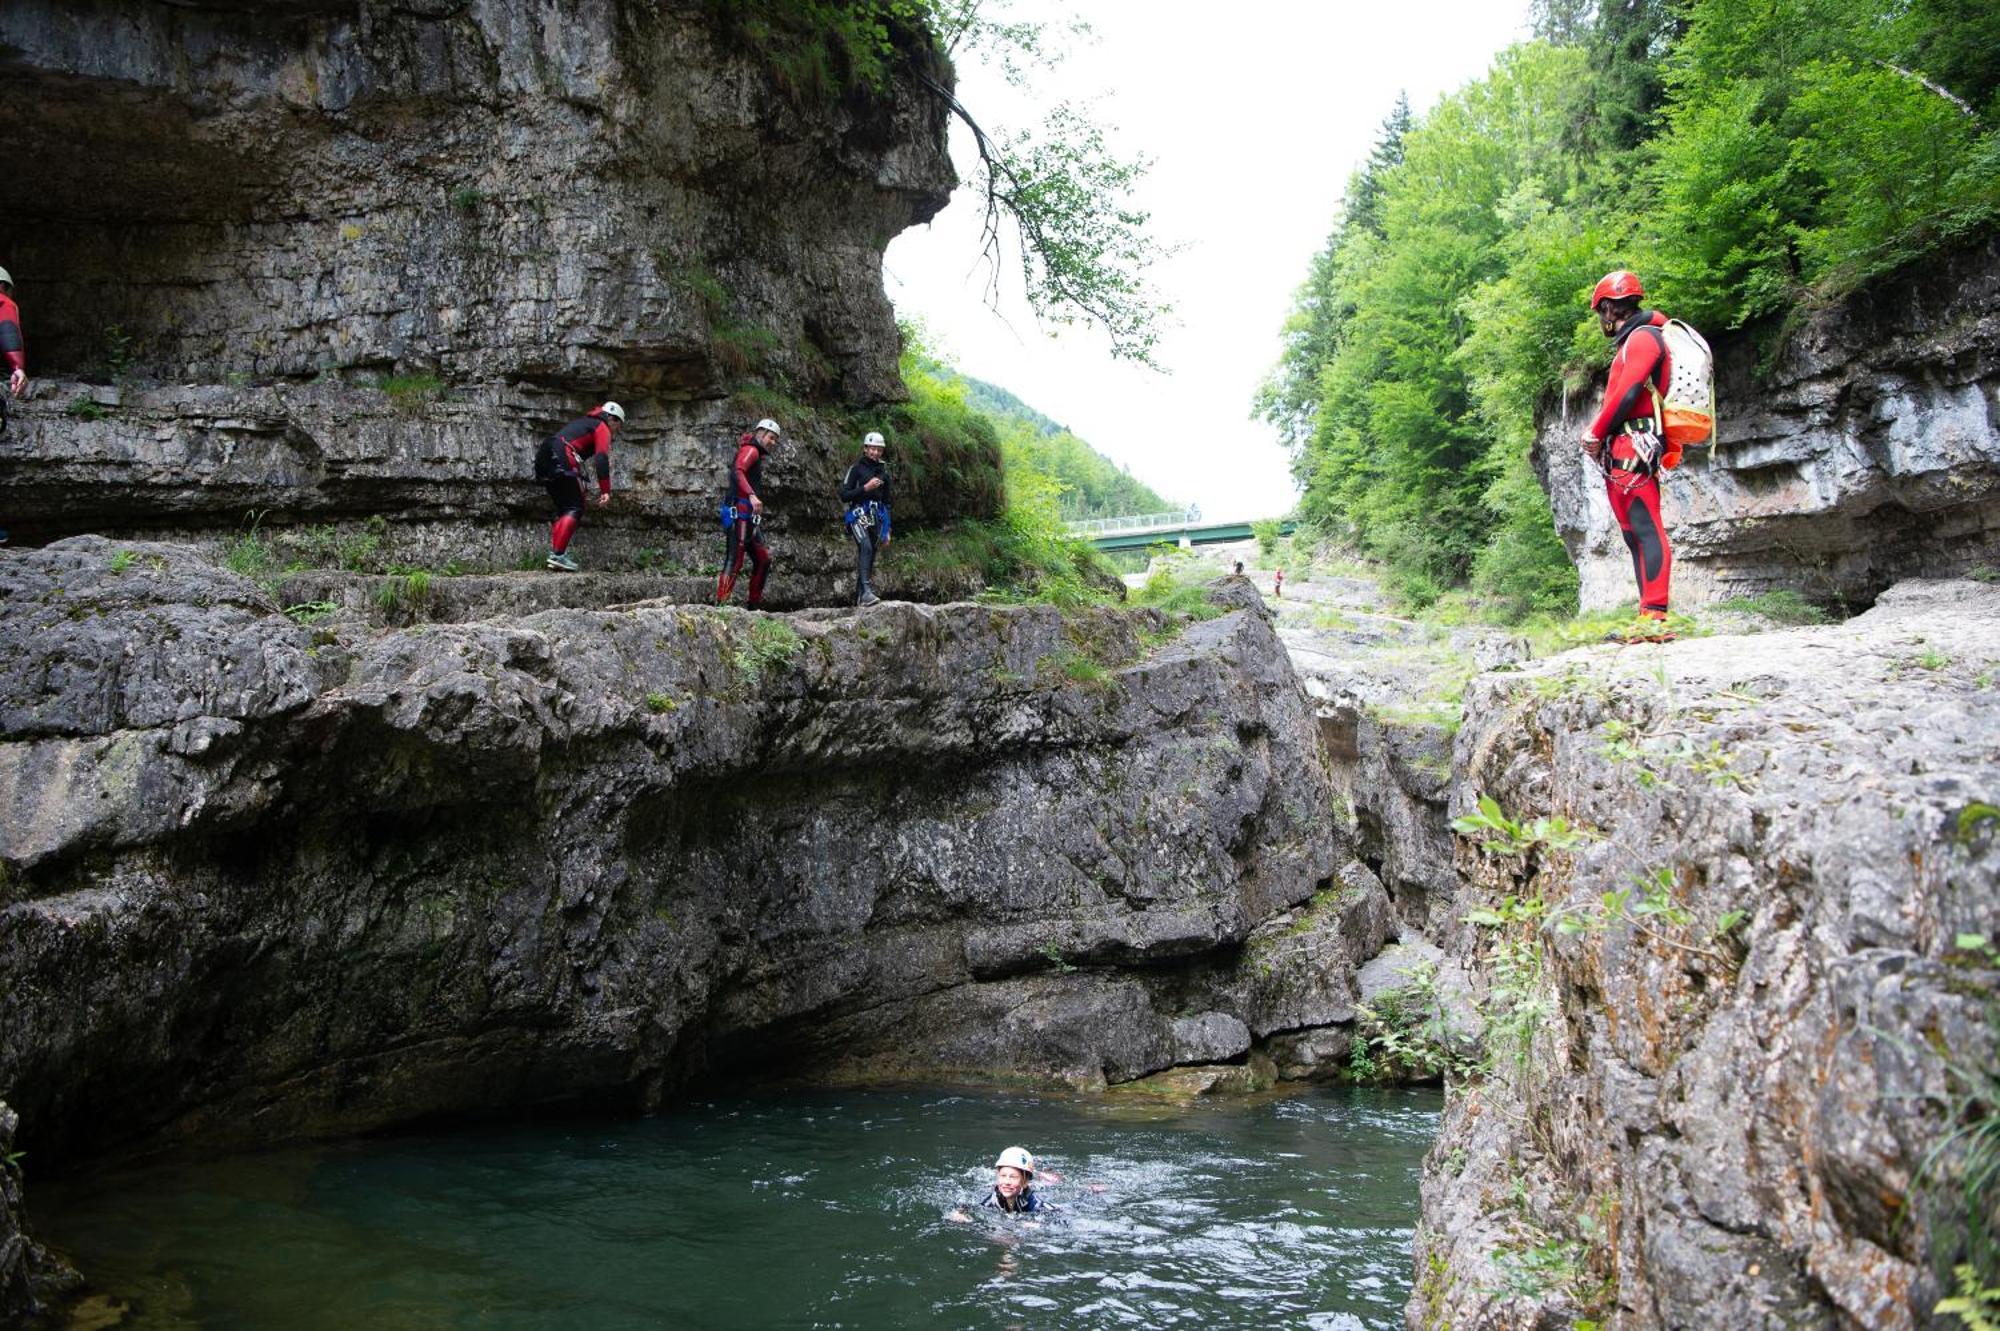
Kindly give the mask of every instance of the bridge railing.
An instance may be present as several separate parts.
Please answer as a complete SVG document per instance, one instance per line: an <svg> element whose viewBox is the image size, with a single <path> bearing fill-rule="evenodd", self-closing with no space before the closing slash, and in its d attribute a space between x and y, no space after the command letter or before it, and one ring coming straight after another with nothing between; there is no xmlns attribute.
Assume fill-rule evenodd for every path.
<svg viewBox="0 0 2000 1331"><path fill-rule="evenodd" d="M1157 528L1176 528L1189 525L1191 520L1187 509L1171 512L1073 521L1067 525L1071 535L1086 537L1134 533Z"/></svg>

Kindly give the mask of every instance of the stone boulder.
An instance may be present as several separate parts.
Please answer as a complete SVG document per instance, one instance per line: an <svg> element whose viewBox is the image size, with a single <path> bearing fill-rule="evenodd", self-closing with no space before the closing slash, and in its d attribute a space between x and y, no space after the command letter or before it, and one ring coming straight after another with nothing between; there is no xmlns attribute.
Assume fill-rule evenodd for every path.
<svg viewBox="0 0 2000 1331"><path fill-rule="evenodd" d="M1474 681L1456 748L1455 814L1490 796L1517 830L1458 839L1463 886L1441 944L1470 974L1488 1017L1489 1073L1454 1089L1426 1172L1411 1325L1550 1326L1586 1317L1608 1327L1931 1327L1945 1272L1962 1257L1969 1206L1991 1226L1996 1199L1964 1130L1990 1119L2000 961L1991 941L2000 910L2000 692L2000 588L1964 581L1896 586L1868 613L1839 626L1639 648L1591 648Z"/></svg>
<svg viewBox="0 0 2000 1331"><path fill-rule="evenodd" d="M237 1144L363 1130L423 1116L561 1101L640 1107L719 1075L967 1076L1104 1085L1184 1063L1243 1058L1254 1034L1351 1017L1352 974L1388 932L1387 899L1330 836L1329 786L1308 704L1265 615L1240 610L1203 623L1170 623L1155 613L964 605L777 616L655 603L375 630L354 616L297 624L263 590L185 547L80 537L0 557L0 987L0 1091L22 1111L24 1138L50 1167L120 1144L166 1138ZM1296 958L1260 946L1275 930Z"/></svg>

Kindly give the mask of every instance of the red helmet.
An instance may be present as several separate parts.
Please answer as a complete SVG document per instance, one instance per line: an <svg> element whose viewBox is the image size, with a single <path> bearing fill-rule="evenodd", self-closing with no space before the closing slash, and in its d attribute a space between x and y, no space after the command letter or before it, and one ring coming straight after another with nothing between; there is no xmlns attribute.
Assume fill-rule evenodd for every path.
<svg viewBox="0 0 2000 1331"><path fill-rule="evenodd" d="M1639 276L1628 270L1613 270L1600 279L1593 290L1589 306L1594 310L1605 300L1644 296L1644 291Z"/></svg>

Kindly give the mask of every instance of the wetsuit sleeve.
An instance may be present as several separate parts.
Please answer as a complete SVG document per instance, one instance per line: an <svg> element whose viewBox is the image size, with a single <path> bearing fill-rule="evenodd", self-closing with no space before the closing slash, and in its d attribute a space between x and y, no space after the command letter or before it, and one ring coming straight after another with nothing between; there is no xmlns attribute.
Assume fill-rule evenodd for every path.
<svg viewBox="0 0 2000 1331"><path fill-rule="evenodd" d="M601 422L595 427L593 441L595 446L594 461L598 487L601 494L608 495L611 491L611 472L610 457L611 433L608 425Z"/></svg>
<svg viewBox="0 0 2000 1331"><path fill-rule="evenodd" d="M1659 365L1664 349L1664 339L1656 330L1648 326L1634 330L1623 342L1611 369L1603 405L1591 426L1591 435L1602 441L1631 417L1651 414L1645 406L1645 388Z"/></svg>
<svg viewBox="0 0 2000 1331"><path fill-rule="evenodd" d="M0 315L0 365L9 370L19 369L25 372L26 367L24 343L18 322L11 309Z"/></svg>
<svg viewBox="0 0 2000 1331"><path fill-rule="evenodd" d="M865 501L865 491L861 488L865 483L865 479L856 476L860 469L859 464L852 464L846 472L840 485L839 496L843 503L852 506Z"/></svg>
<svg viewBox="0 0 2000 1331"><path fill-rule="evenodd" d="M752 498L755 494L748 475L748 468L755 464L759 455L755 445L746 443L740 446L735 457L733 468L735 492L737 498L742 499Z"/></svg>

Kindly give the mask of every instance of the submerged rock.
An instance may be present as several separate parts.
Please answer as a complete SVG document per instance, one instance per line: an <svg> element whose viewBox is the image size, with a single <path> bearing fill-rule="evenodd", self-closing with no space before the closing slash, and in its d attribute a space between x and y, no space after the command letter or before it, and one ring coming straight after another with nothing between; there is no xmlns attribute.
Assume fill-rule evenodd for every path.
<svg viewBox="0 0 2000 1331"><path fill-rule="evenodd" d="M1979 1182L1969 1126L1991 1119L2000 959L1991 941L2000 910L2000 693L2000 590L1972 582L1900 584L1869 613L1840 626L1728 639L1576 652L1475 681L1457 744L1453 812L1491 796L1515 830L1459 839L1460 891L1444 947L1473 974L1488 1026L1490 1073L1454 1088L1426 1175L1410 1326L1542 1327L1585 1317L1613 1327L1930 1327L1948 1266L1963 1258L1968 1205L1992 1226L1999 1197Z"/></svg>

